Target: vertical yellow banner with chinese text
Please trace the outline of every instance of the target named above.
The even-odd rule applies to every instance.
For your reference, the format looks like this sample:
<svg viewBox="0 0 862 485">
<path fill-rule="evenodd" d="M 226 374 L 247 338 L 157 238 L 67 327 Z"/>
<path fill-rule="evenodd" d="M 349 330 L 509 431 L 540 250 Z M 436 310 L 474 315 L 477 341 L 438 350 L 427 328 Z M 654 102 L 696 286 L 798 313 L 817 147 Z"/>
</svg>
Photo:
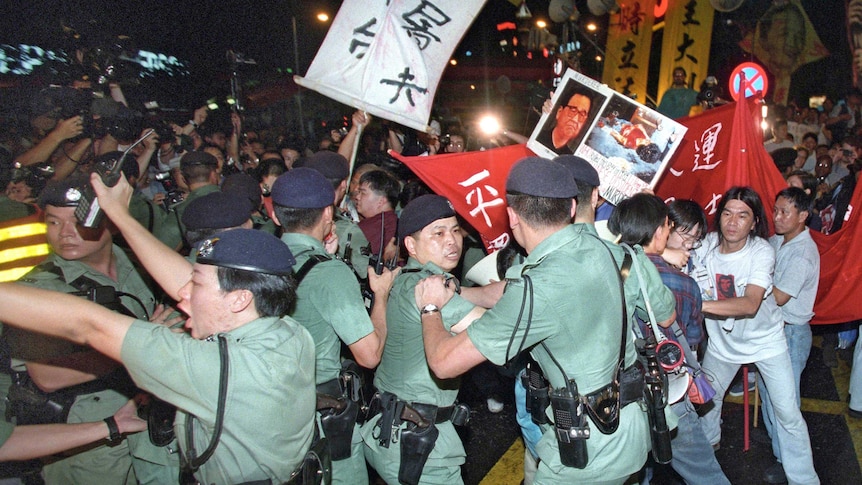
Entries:
<svg viewBox="0 0 862 485">
<path fill-rule="evenodd" d="M 619 11 L 610 17 L 604 69 L 602 82 L 618 92 L 631 97 L 640 103 L 645 103 L 654 14 L 655 0 L 619 0 Z"/>
<path fill-rule="evenodd" d="M 658 91 L 659 99 L 672 84 L 672 72 L 677 67 L 682 67 L 687 72 L 686 86 L 698 91 L 702 83 L 708 75 L 709 56 L 714 15 L 714 9 L 708 0 L 666 0 L 668 4 L 663 35 Z"/>
</svg>

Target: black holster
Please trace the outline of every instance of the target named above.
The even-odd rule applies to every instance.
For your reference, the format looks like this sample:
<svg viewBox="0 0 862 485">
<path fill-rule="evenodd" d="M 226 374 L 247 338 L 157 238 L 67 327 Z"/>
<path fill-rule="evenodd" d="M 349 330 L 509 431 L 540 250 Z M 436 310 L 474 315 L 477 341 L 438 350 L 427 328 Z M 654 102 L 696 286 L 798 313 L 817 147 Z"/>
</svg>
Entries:
<svg viewBox="0 0 862 485">
<path fill-rule="evenodd" d="M 71 408 L 78 396 L 89 394 L 111 389 L 130 397 L 134 395 L 136 391 L 134 385 L 124 368 L 119 367 L 113 371 L 97 379 L 49 393 L 45 393 L 35 385 L 26 371 L 12 372 L 12 383 L 8 392 L 7 421 L 12 422 L 12 417 L 17 425 L 42 424 L 65 423 Z"/>
<path fill-rule="evenodd" d="M 554 416 L 554 423 L 561 463 L 565 466 L 581 469 L 586 468 L 588 461 L 588 453 L 586 440 L 590 437 L 589 425 L 587 421 L 585 406 L 581 399 L 574 381 L 570 380 L 567 386 L 553 390 L 550 395 L 551 404 Z"/>
<path fill-rule="evenodd" d="M 329 484 L 331 481 L 331 461 L 329 451 L 329 444 L 327 438 L 321 437 L 316 440 L 306 454 L 300 466 L 292 473 L 291 478 L 283 485 L 312 485 Z"/>
<path fill-rule="evenodd" d="M 440 432 L 432 422 L 427 428 L 422 428 L 412 423 L 408 423 L 407 427 L 401 431 L 400 436 L 401 447 L 400 451 L 401 459 L 398 476 L 399 482 L 406 485 L 418 485 L 427 459 L 433 449 Z"/>
<path fill-rule="evenodd" d="M 158 447 L 166 446 L 172 442 L 175 437 L 174 428 L 173 428 L 177 407 L 153 396 L 150 396 L 150 402 L 138 408 L 138 416 L 142 419 L 147 421 L 148 425 L 147 429 L 149 438 L 152 444 Z"/>
<path fill-rule="evenodd" d="M 346 459 L 351 456 L 351 450 L 352 438 L 359 411 L 359 407 L 358 403 L 342 397 L 337 400 L 345 405 L 342 409 L 330 408 L 319 411 L 321 415 L 321 424 L 324 434 L 329 442 L 330 455 L 332 461 L 337 461 Z"/>
<path fill-rule="evenodd" d="M 522 377 L 522 384 L 526 390 L 526 408 L 530 413 L 532 421 L 538 425 L 547 424 L 549 421 L 545 411 L 550 404 L 550 395 L 549 384 L 541 372 L 535 369 L 535 364 L 529 362 Z"/>
<path fill-rule="evenodd" d="M 13 382 L 8 391 L 8 403 L 6 413 L 6 419 L 19 425 L 65 423 L 75 398 L 74 394 L 62 392 L 52 393 L 46 393 L 40 390 L 32 381 L 26 372 L 13 372 L 12 377 Z"/>
<path fill-rule="evenodd" d="M 376 413 L 378 408 L 381 416 L 375 426 L 375 432 L 373 437 L 378 440 L 378 444 L 384 448 L 388 448 L 391 441 L 393 429 L 401 424 L 400 415 L 403 408 L 399 403 L 397 396 L 393 394 L 385 392 L 378 392 L 374 398 L 371 406 L 372 412 Z"/>
</svg>

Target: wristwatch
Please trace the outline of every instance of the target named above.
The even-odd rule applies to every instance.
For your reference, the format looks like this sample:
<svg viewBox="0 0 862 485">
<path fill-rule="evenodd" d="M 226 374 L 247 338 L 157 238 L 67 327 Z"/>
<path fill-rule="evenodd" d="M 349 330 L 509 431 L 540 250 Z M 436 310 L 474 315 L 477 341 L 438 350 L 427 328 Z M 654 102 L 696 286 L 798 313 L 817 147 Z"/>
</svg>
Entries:
<svg viewBox="0 0 862 485">
<path fill-rule="evenodd" d="M 438 312 L 440 311 L 438 307 L 434 304 L 431 303 L 427 304 L 422 308 L 420 312 L 420 316 L 433 313 Z"/>
<path fill-rule="evenodd" d="M 108 444 L 116 444 L 122 440 L 122 435 L 119 431 L 117 423 L 113 415 L 103 420 L 107 425 L 109 431 L 109 435 L 107 438 Z"/>
</svg>

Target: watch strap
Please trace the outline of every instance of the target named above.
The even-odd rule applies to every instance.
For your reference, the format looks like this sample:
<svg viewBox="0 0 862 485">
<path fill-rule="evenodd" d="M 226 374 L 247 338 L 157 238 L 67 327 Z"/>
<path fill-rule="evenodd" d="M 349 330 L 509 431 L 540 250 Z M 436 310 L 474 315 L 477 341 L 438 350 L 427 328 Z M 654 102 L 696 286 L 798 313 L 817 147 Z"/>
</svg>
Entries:
<svg viewBox="0 0 862 485">
<path fill-rule="evenodd" d="M 119 430 L 118 425 L 114 416 L 110 416 L 102 420 L 108 425 L 109 434 L 106 440 L 110 443 L 116 443 L 122 440 L 122 435 Z"/>
</svg>

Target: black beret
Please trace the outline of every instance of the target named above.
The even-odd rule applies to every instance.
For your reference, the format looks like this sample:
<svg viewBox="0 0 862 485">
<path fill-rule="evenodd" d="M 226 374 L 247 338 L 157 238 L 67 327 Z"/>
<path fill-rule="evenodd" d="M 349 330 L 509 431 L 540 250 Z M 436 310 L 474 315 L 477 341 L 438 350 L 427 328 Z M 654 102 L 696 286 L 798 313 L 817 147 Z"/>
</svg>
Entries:
<svg viewBox="0 0 862 485">
<path fill-rule="evenodd" d="M 260 208 L 262 193 L 260 185 L 254 177 L 245 173 L 235 173 L 226 177 L 222 183 L 221 188 L 222 192 L 234 194 L 249 201 L 252 208 Z"/>
<path fill-rule="evenodd" d="M 53 180 L 48 183 L 40 194 L 38 204 L 43 209 L 48 205 L 59 207 L 76 207 L 81 199 L 84 190 L 90 186 L 89 174 L 75 174 L 60 180 Z"/>
<path fill-rule="evenodd" d="M 203 151 L 191 151 L 183 155 L 180 160 L 180 165 L 181 169 L 189 166 L 200 165 L 206 165 L 214 167 L 218 167 L 218 160 L 212 155 Z"/>
<path fill-rule="evenodd" d="M 192 200 L 188 203 L 181 217 L 182 221 L 186 228 L 194 230 L 203 229 L 222 229 L 238 227 L 250 219 L 251 205 L 248 200 L 234 193 L 213 192 Z"/>
<path fill-rule="evenodd" d="M 316 170 L 322 174 L 329 180 L 346 180 L 349 174 L 349 165 L 347 159 L 343 156 L 335 152 L 329 151 L 318 151 L 306 159 L 301 166 Z"/>
<path fill-rule="evenodd" d="M 305 167 L 301 167 L 289 171 L 279 176 L 273 184 L 271 195 L 273 203 L 284 207 L 300 209 L 318 209 L 333 205 L 335 194 L 331 183 L 318 171 Z"/>
<path fill-rule="evenodd" d="M 552 160 L 563 165 L 571 172 L 576 183 L 581 183 L 596 187 L 600 187 L 600 179 L 598 173 L 591 163 L 581 157 L 573 155 L 561 155 Z"/>
<path fill-rule="evenodd" d="M 506 185 L 506 192 L 512 194 L 518 194 L 550 198 L 572 198 L 578 195 L 578 190 L 572 175 L 567 168 L 560 164 L 550 160 L 538 157 L 526 157 L 517 162 L 512 168 L 507 178 Z"/>
<path fill-rule="evenodd" d="M 287 245 L 271 234 L 261 231 L 250 229 L 235 229 L 224 231 L 202 241 L 197 252 L 196 263 L 276 275 L 290 275 L 296 261 Z"/>
<path fill-rule="evenodd" d="M 456 216 L 455 210 L 449 200 L 442 196 L 431 194 L 427 194 L 418 197 L 409 202 L 399 215 L 397 235 L 401 241 L 406 236 L 421 230 L 426 226 L 436 220 Z"/>
</svg>

